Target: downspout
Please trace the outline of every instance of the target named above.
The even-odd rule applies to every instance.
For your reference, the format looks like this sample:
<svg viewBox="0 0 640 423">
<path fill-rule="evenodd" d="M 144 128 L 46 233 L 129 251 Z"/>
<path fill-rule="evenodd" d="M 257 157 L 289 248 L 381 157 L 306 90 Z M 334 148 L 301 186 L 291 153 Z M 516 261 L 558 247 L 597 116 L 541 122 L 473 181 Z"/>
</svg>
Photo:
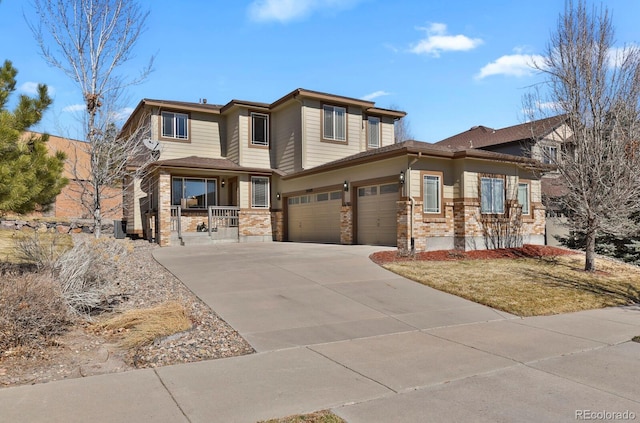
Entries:
<svg viewBox="0 0 640 423">
<path fill-rule="evenodd" d="M 412 166 L 421 158 L 422 154 L 421 152 L 418 152 L 418 157 L 413 158 L 413 159 L 409 164 L 407 170 L 407 179 L 406 177 L 408 183 L 405 188 L 409 192 L 407 192 L 411 203 L 410 212 L 411 216 L 410 225 L 410 238 L 411 254 L 415 253 L 414 223 L 414 218 L 415 200 L 411 194 L 411 174 Z"/>
</svg>

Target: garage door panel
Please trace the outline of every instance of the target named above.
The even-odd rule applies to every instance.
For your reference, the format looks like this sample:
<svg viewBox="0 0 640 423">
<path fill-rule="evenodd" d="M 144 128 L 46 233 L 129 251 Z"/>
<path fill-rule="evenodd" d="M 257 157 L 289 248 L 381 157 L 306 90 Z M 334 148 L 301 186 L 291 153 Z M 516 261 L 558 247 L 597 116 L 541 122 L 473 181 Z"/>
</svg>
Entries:
<svg viewBox="0 0 640 423">
<path fill-rule="evenodd" d="M 357 239 L 359 244 L 397 246 L 397 201 L 399 197 L 399 189 L 398 184 L 383 184 L 381 185 L 368 186 L 358 188 L 357 207 Z"/>
<path fill-rule="evenodd" d="M 340 211 L 342 203 L 341 196 L 335 195 L 328 193 L 321 193 L 295 197 L 289 199 L 288 208 L 288 232 L 290 241 L 299 242 L 340 243 Z"/>
</svg>

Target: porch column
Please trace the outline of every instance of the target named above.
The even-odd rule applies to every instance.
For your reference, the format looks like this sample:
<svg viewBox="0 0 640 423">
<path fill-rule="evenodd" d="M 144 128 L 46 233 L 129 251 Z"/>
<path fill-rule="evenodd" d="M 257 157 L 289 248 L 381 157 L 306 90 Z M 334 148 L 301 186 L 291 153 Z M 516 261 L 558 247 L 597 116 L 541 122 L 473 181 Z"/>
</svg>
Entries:
<svg viewBox="0 0 640 423">
<path fill-rule="evenodd" d="M 340 243 L 344 245 L 353 245 L 353 215 L 352 206 L 346 205 L 341 207 L 340 220 Z"/>
<path fill-rule="evenodd" d="M 398 251 L 401 255 L 405 255 L 411 253 L 411 201 L 405 199 L 397 201 L 397 245 Z"/>
<path fill-rule="evenodd" d="M 169 172 L 161 169 L 158 175 L 158 241 L 157 241 L 160 246 L 170 246 L 171 230 L 171 177 Z"/>
</svg>

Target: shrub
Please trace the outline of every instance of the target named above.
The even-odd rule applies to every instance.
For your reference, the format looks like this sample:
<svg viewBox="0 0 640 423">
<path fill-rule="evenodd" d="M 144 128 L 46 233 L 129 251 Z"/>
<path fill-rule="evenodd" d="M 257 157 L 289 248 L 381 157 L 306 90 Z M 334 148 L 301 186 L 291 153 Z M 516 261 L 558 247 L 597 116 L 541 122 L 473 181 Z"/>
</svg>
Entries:
<svg viewBox="0 0 640 423">
<path fill-rule="evenodd" d="M 116 279 L 122 262 L 128 251 L 124 243 L 109 239 L 92 239 L 79 242 L 70 250 L 57 259 L 54 267 L 56 277 L 60 285 L 62 295 L 69 307 L 76 313 L 88 315 L 112 310 L 115 305 L 115 300 L 118 295 L 115 291 L 116 287 Z"/>
<path fill-rule="evenodd" d="M 5 351 L 12 348 L 24 346 L 29 347 L 40 345 L 49 338 L 63 332 L 72 322 L 66 305 L 61 295 L 58 284 L 48 275 L 31 273 L 19 274 L 12 272 L 6 272 L 0 280 L 0 350 Z"/>
</svg>

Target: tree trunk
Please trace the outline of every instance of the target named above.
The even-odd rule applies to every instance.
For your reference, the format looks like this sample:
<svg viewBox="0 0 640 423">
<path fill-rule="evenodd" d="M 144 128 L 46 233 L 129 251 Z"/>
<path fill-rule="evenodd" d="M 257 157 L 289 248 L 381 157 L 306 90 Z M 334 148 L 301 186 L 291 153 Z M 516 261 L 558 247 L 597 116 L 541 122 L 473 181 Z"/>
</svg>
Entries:
<svg viewBox="0 0 640 423">
<path fill-rule="evenodd" d="M 596 232 L 593 230 L 589 230 L 586 235 L 585 246 L 585 266 L 584 270 L 590 272 L 595 272 L 596 268 L 595 263 L 595 254 Z"/>
</svg>

